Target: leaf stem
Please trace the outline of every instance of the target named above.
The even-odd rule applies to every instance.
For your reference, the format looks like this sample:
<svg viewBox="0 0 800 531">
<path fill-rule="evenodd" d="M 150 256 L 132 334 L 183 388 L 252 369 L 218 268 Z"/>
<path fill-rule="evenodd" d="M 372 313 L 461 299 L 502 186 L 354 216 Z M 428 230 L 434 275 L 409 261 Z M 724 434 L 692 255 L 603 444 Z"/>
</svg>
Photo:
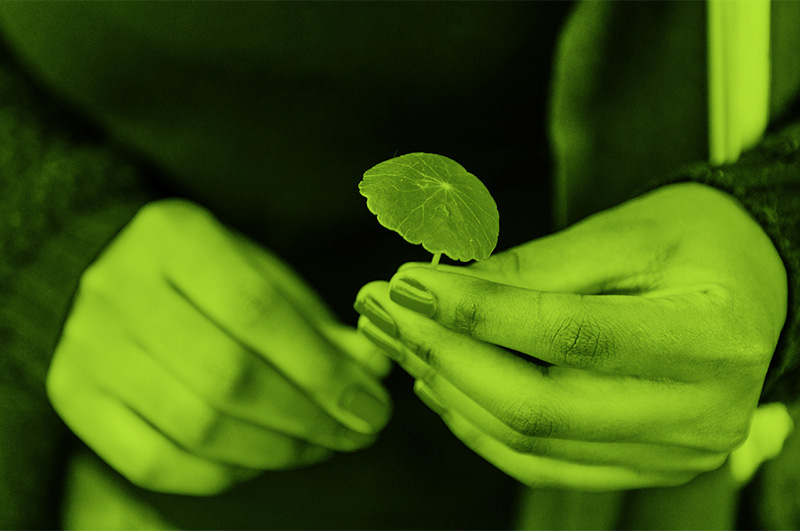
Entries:
<svg viewBox="0 0 800 531">
<path fill-rule="evenodd" d="M 437 267 L 439 263 L 442 254 L 440 251 L 439 253 L 435 253 L 431 262 L 430 267 L 430 268 L 435 270 Z"/>
</svg>

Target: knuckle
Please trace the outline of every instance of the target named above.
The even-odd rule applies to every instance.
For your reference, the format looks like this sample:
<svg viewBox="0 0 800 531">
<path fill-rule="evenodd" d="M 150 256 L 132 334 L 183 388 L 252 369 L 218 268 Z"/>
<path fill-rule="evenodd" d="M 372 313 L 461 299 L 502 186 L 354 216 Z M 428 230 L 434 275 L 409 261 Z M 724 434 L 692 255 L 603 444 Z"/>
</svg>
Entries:
<svg viewBox="0 0 800 531">
<path fill-rule="evenodd" d="M 438 367 L 439 362 L 437 353 L 432 345 L 426 341 L 418 341 L 411 344 L 411 349 L 415 356 L 429 366 L 431 371 L 435 371 Z"/>
<path fill-rule="evenodd" d="M 269 325 L 279 312 L 279 295 L 276 289 L 269 282 L 262 282 L 258 287 L 250 286 L 241 286 L 237 295 L 234 300 L 239 311 L 241 322 L 246 329 L 256 328 L 261 328 Z"/>
<path fill-rule="evenodd" d="M 132 483 L 137 486 L 145 489 L 157 491 L 166 491 L 170 490 L 167 486 L 167 477 L 169 473 L 170 464 L 163 459 L 156 452 L 142 450 L 142 454 L 136 459 L 127 460 L 121 467 L 116 469 Z"/>
<path fill-rule="evenodd" d="M 730 421 L 723 425 L 714 427 L 712 434 L 705 438 L 704 444 L 700 445 L 702 449 L 711 452 L 728 454 L 740 447 L 747 440 L 749 433 L 749 422 L 745 421 Z"/>
<path fill-rule="evenodd" d="M 572 317 L 561 323 L 556 328 L 552 336 L 551 345 L 554 353 L 562 362 L 565 366 L 578 369 L 586 369 L 596 366 L 603 358 L 611 352 L 611 342 L 609 337 L 596 323 L 577 317 Z"/>
<path fill-rule="evenodd" d="M 521 274 L 523 270 L 523 266 L 521 254 L 517 248 L 513 248 L 501 254 L 502 256 L 502 270 L 508 274 L 512 278 L 518 278 Z"/>
<path fill-rule="evenodd" d="M 471 337 L 475 336 L 477 329 L 483 320 L 479 306 L 475 300 L 471 298 L 464 298 L 459 301 L 454 311 L 453 324 L 454 331 Z"/>
<path fill-rule="evenodd" d="M 210 411 L 193 415 L 190 426 L 182 435 L 183 443 L 190 451 L 201 452 L 207 450 L 215 445 L 219 435 L 223 421 L 221 415 L 214 411 Z"/>
<path fill-rule="evenodd" d="M 535 453 L 532 447 L 533 445 L 529 444 L 525 438 L 515 431 L 514 433 L 503 437 L 502 441 L 506 447 L 518 453 L 527 454 Z"/>
<path fill-rule="evenodd" d="M 353 430 L 337 420 L 321 407 L 316 404 L 293 415 L 298 422 L 284 431 L 285 435 L 300 440 L 342 451 L 351 451 L 356 449 L 357 445 L 353 445 L 354 441 L 358 441 L 362 435 L 366 438 L 369 436 Z"/>
<path fill-rule="evenodd" d="M 721 441 L 723 445 L 724 451 L 731 452 L 744 444 L 749 435 L 750 427 L 748 422 L 738 422 L 731 427 L 723 436 Z"/>
<path fill-rule="evenodd" d="M 152 230 L 160 230 L 168 219 L 170 210 L 169 205 L 173 200 L 167 199 L 147 203 L 139 209 L 132 221 L 131 225 L 134 229 L 147 231 Z"/>
<path fill-rule="evenodd" d="M 506 433 L 503 438 L 504 444 L 510 449 L 518 453 L 534 455 L 541 457 L 548 457 L 550 453 L 551 447 L 547 439 L 530 437 L 522 434 L 515 430 L 511 430 L 510 433 Z"/>
<path fill-rule="evenodd" d="M 138 217 L 145 219 L 153 219 L 161 221 L 175 217 L 199 214 L 202 215 L 207 211 L 196 203 L 182 198 L 167 198 L 150 202 L 146 204 L 139 210 Z"/>
<path fill-rule="evenodd" d="M 151 201 L 141 206 L 133 217 L 132 224 L 137 225 L 149 225 L 153 220 L 153 218 L 159 215 L 161 201 Z"/>
<path fill-rule="evenodd" d="M 707 328 L 715 329 L 720 332 L 714 336 L 715 345 L 704 345 L 703 355 L 710 359 L 710 366 L 717 368 L 724 367 L 729 370 L 738 368 L 742 374 L 758 374 L 760 368 L 769 364 L 773 356 L 778 338 L 771 326 L 765 326 L 759 315 L 750 315 L 745 319 L 740 319 L 735 317 L 745 314 L 741 309 L 735 306 L 735 302 L 728 300 L 730 296 L 722 296 L 724 303 L 717 303 L 708 313 L 710 322 Z M 724 339 L 721 343 L 717 338 Z"/>
<path fill-rule="evenodd" d="M 522 257 L 519 249 L 515 248 L 510 249 L 493 255 L 486 260 L 474 264 L 471 267 L 479 271 L 484 271 L 499 274 L 501 278 L 515 279 L 519 278 L 524 266 Z"/>
<path fill-rule="evenodd" d="M 154 233 L 161 237 L 165 235 L 165 230 L 169 233 L 171 227 L 179 226 L 184 223 L 212 223 L 216 220 L 208 210 L 193 202 L 182 198 L 168 198 L 149 202 L 139 209 L 131 224 L 136 232 Z"/>
<path fill-rule="evenodd" d="M 757 366 L 768 366 L 770 363 L 775 353 L 777 340 L 774 340 L 765 338 L 763 339 L 758 339 L 751 344 L 749 350 L 751 358 Z"/>
<path fill-rule="evenodd" d="M 74 384 L 67 371 L 63 370 L 63 366 L 66 361 L 60 356 L 55 358 L 47 375 L 45 383 L 46 393 L 51 403 L 55 406 L 59 407 L 66 403 L 71 395 L 73 390 Z M 59 355 L 58 349 L 55 356 Z"/>
<path fill-rule="evenodd" d="M 768 365 L 772 358 L 776 341 L 766 337 L 764 331 L 756 330 L 758 331 L 740 333 L 732 336 L 738 338 L 727 352 L 727 356 L 730 360 L 732 353 L 734 358 L 744 367 L 747 374 L 759 375 L 760 371 L 752 371 L 753 367 L 760 368 Z"/>
<path fill-rule="evenodd" d="M 204 383 L 205 396 L 215 405 L 222 406 L 236 403 L 243 399 L 252 386 L 255 378 L 255 369 L 252 357 L 241 349 L 236 349 L 229 353 L 221 356 L 219 360 L 207 374 Z"/>
<path fill-rule="evenodd" d="M 438 384 L 437 380 L 441 369 L 441 363 L 440 356 L 433 347 L 426 345 L 418 345 L 415 352 L 426 365 L 420 370 L 412 370 L 411 374 L 417 379 L 419 379 L 426 383 L 429 387 L 434 387 Z"/>
<path fill-rule="evenodd" d="M 79 280 L 77 291 L 79 295 L 113 293 L 114 289 L 109 289 L 110 285 L 108 277 L 108 273 L 102 262 L 99 261 L 92 264 L 84 271 Z"/>
<path fill-rule="evenodd" d="M 513 405 L 506 409 L 501 419 L 505 425 L 509 427 L 515 432 L 527 437 L 538 438 L 546 438 L 550 437 L 557 432 L 558 428 L 555 416 L 549 413 L 546 408 L 538 404 L 534 405 L 527 401 L 524 401 Z"/>
</svg>

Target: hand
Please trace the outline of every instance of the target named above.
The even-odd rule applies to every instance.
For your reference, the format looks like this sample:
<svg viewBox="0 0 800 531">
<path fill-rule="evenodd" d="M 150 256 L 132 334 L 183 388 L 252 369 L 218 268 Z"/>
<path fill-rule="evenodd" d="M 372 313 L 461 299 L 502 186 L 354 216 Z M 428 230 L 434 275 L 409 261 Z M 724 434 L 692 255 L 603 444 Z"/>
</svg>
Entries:
<svg viewBox="0 0 800 531">
<path fill-rule="evenodd" d="M 230 231 L 197 205 L 182 200 L 165 200 L 145 206 L 84 275 L 48 374 L 47 388 L 51 403 L 69 427 L 109 464 L 139 486 L 165 492 L 204 495 L 215 494 L 266 469 L 285 469 L 322 461 L 334 451 L 352 451 L 369 445 L 390 415 L 389 397 L 379 381 L 391 364 L 353 329 L 337 323 L 315 294 L 281 262 L 254 243 Z"/>
<path fill-rule="evenodd" d="M 524 244 L 471 267 L 404 265 L 390 281 L 367 284 L 358 295 L 359 329 L 417 379 L 416 391 L 464 443 L 499 468 L 527 485 L 602 490 L 679 485 L 722 464 L 729 453 L 744 441 L 786 313 L 787 283 L 784 265 L 766 234 L 730 196 L 702 184 L 679 184 L 665 187 L 589 218 L 557 234 Z"/>
</svg>

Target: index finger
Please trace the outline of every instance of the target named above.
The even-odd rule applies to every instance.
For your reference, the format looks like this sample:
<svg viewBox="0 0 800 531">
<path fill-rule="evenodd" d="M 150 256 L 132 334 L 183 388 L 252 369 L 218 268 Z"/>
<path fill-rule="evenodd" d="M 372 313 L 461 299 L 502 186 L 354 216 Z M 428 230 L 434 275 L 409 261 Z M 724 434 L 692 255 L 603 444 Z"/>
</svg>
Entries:
<svg viewBox="0 0 800 531">
<path fill-rule="evenodd" d="M 720 352 L 719 337 L 727 328 L 715 309 L 713 288 L 695 293 L 673 294 L 660 297 L 621 295 L 588 295 L 539 291 L 490 281 L 473 276 L 424 268 L 404 268 L 390 280 L 390 296 L 394 302 L 431 318 L 449 329 L 473 338 L 505 347 L 559 366 L 657 378 L 671 378 L 684 381 L 695 381 L 718 360 L 713 357 Z M 715 328 L 723 332 L 709 333 Z"/>
</svg>

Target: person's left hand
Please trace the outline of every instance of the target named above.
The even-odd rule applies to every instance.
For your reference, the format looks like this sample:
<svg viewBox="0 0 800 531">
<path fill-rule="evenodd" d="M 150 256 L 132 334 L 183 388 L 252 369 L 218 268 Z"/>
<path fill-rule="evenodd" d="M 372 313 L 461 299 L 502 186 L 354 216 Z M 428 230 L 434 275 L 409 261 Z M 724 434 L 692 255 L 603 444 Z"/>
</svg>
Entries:
<svg viewBox="0 0 800 531">
<path fill-rule="evenodd" d="M 470 267 L 406 265 L 388 282 L 372 282 L 360 290 L 355 306 L 361 315 L 358 328 L 416 379 L 415 391 L 465 444 L 506 473 L 528 485 L 603 490 L 679 485 L 724 463 L 729 453 L 744 442 L 786 314 L 787 280 L 782 261 L 766 234 L 732 197 L 707 186 L 689 183 L 667 186 L 589 218 L 559 233 L 524 244 Z"/>
</svg>

